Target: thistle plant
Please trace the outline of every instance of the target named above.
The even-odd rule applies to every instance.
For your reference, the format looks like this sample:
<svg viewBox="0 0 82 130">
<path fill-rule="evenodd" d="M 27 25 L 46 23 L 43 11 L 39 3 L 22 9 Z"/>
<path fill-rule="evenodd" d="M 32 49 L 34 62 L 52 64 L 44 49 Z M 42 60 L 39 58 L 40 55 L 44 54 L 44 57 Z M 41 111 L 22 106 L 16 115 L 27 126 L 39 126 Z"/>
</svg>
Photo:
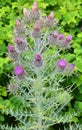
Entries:
<svg viewBox="0 0 82 130">
<path fill-rule="evenodd" d="M 75 114 L 76 113 L 70 114 L 70 113 L 67 115 L 63 113 L 63 110 L 68 103 L 70 102 L 73 97 L 71 93 L 71 84 L 70 88 L 61 86 L 61 82 L 63 82 L 65 78 L 66 75 L 69 76 L 74 73 L 75 67 L 73 63 L 67 63 L 69 62 L 65 60 L 67 59 L 62 59 L 60 53 L 62 49 L 63 53 L 65 50 L 70 48 L 70 44 L 72 39 L 71 35 L 66 36 L 63 34 L 59 33 L 59 30 L 56 30 L 57 22 L 55 18 L 54 17 L 54 12 L 52 11 L 49 16 L 42 16 L 41 12 L 38 8 L 38 6 L 37 2 L 34 2 L 34 3 L 31 10 L 27 10 L 25 7 L 23 10 L 23 17 L 20 21 L 17 18 L 14 30 L 14 45 L 9 45 L 8 47 L 9 57 L 12 58 L 14 68 L 10 83 L 8 86 L 8 91 L 15 97 L 21 99 L 22 103 L 24 107 L 21 111 L 20 107 L 19 109 L 13 109 L 15 108 L 10 109 L 6 108 L 6 112 L 12 116 L 14 116 L 18 123 L 16 126 L 6 126 L 4 125 L 1 127 L 7 130 L 11 129 L 14 130 L 49 130 L 50 126 L 54 125 L 54 124 L 62 122 L 62 123 L 69 122 L 71 121 Z"/>
</svg>

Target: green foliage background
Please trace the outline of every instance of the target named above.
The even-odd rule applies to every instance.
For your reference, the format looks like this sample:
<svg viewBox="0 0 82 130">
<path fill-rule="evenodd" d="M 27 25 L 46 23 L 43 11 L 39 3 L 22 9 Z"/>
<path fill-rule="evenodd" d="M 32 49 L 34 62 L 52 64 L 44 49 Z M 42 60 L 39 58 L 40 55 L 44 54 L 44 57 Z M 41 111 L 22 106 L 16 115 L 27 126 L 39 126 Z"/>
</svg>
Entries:
<svg viewBox="0 0 82 130">
<path fill-rule="evenodd" d="M 67 78 L 63 84 L 63 86 L 67 84 L 68 85 L 72 83 L 76 83 L 75 84 L 76 89 L 73 91 L 74 99 L 68 106 L 68 112 L 73 112 L 79 110 L 79 111 L 82 110 L 82 59 L 81 61 L 82 57 L 82 0 L 35 0 L 38 2 L 39 6 L 39 7 L 42 11 L 43 14 L 48 14 L 53 10 L 55 14 L 55 16 L 58 21 L 58 26 L 59 30 L 61 33 L 70 34 L 73 36 L 71 51 L 68 50 L 68 51 L 63 54 L 62 53 L 62 57 L 66 58 L 69 62 L 73 62 L 76 66 L 76 68 L 77 74 L 76 74 L 72 77 Z M 10 60 L 7 56 L 7 47 L 8 45 L 13 43 L 13 29 L 15 24 L 15 20 L 18 19 L 20 19 L 22 16 L 22 11 L 23 7 L 26 7 L 27 9 L 31 8 L 32 4 L 35 1 L 33 0 L 0 0 L 0 121 L 4 122 L 6 118 L 5 115 L 5 110 L 7 106 L 10 107 L 14 106 L 18 107 L 21 103 L 21 99 L 20 101 L 15 99 L 7 93 L 7 85 L 9 81 L 9 77 L 5 74 L 11 74 L 12 68 Z M 82 123 L 82 117 L 81 119 L 82 113 L 81 111 L 80 114 L 75 118 L 71 121 Z"/>
</svg>

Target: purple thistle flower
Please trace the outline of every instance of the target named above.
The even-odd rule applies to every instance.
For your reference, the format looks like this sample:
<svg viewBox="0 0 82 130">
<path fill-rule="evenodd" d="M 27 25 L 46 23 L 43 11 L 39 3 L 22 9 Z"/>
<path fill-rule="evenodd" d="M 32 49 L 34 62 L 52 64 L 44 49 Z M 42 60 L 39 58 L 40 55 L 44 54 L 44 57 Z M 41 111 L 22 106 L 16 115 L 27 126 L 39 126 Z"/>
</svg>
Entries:
<svg viewBox="0 0 82 130">
<path fill-rule="evenodd" d="M 59 34 L 58 31 L 54 31 L 53 35 L 56 39 L 57 38 Z"/>
<path fill-rule="evenodd" d="M 74 70 L 75 66 L 73 63 L 70 63 L 69 66 L 70 70 Z"/>
<path fill-rule="evenodd" d="M 40 37 L 41 33 L 40 28 L 40 24 L 39 23 L 35 23 L 33 33 L 32 31 L 32 35 L 35 39 L 36 38 Z"/>
<path fill-rule="evenodd" d="M 19 77 L 22 77 L 24 75 L 24 71 L 23 67 L 18 65 L 18 67 L 17 65 L 14 69 L 14 74 Z"/>
<path fill-rule="evenodd" d="M 58 60 L 58 63 L 57 64 L 60 69 L 63 70 L 66 68 L 67 64 L 66 60 L 62 59 Z"/>
<path fill-rule="evenodd" d="M 36 54 L 35 57 L 36 60 L 41 61 L 42 58 L 40 54 Z"/>
<path fill-rule="evenodd" d="M 56 45 L 57 41 L 58 33 L 59 35 L 58 31 L 53 31 L 55 32 L 51 35 L 50 35 L 49 39 L 49 43 L 53 45 Z"/>
<path fill-rule="evenodd" d="M 27 41 L 26 41 L 19 37 L 18 36 L 15 40 L 15 42 L 17 43 L 17 47 L 20 51 L 21 50 L 25 49 Z"/>
<path fill-rule="evenodd" d="M 16 59 L 18 55 L 16 51 L 14 46 L 10 45 L 8 47 L 9 54 L 11 58 Z"/>
<path fill-rule="evenodd" d="M 66 38 L 66 41 L 69 42 L 72 40 L 72 36 L 70 35 L 69 34 Z"/>
<path fill-rule="evenodd" d="M 42 58 L 42 57 L 40 54 L 36 54 L 35 57 L 34 61 L 34 65 L 37 67 L 41 67 L 43 63 Z"/>
<path fill-rule="evenodd" d="M 15 50 L 14 46 L 10 45 L 8 47 L 8 51 L 10 52 L 14 52 Z"/>
<path fill-rule="evenodd" d="M 22 44 L 22 39 L 18 37 L 15 39 L 15 40 L 17 44 Z"/>
<path fill-rule="evenodd" d="M 17 28 L 18 27 L 21 27 L 21 22 L 17 19 L 15 24 Z"/>
<path fill-rule="evenodd" d="M 58 39 L 60 40 L 64 40 L 64 35 L 63 34 L 59 34 Z"/>
</svg>

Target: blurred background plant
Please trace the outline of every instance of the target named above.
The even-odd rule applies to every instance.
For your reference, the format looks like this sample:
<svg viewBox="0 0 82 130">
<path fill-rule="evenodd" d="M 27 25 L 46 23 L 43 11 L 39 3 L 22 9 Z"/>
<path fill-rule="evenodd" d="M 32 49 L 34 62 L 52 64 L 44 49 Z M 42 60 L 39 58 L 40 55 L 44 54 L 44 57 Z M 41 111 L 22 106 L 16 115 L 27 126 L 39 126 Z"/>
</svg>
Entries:
<svg viewBox="0 0 82 130">
<path fill-rule="evenodd" d="M 61 33 L 70 34 L 72 34 L 73 38 L 72 42 L 72 46 L 70 50 L 69 50 L 63 54 L 62 53 L 62 58 L 64 58 L 68 60 L 69 62 L 73 62 L 76 66 L 77 72 L 77 74 L 72 77 L 66 78 L 65 82 L 63 82 L 63 86 L 66 85 L 68 85 L 72 83 L 75 83 L 76 88 L 73 92 L 74 97 L 72 101 L 73 102 L 70 102 L 67 109 L 72 112 L 72 111 L 81 110 L 82 108 L 82 60 L 81 62 L 82 56 L 82 1 L 80 0 L 55 0 L 49 1 L 51 0 L 35 0 L 38 2 L 39 6 L 43 13 L 44 14 L 49 14 L 52 9 L 55 13 L 55 16 L 58 21 L 58 28 L 59 28 Z M 0 99 L 1 101 L 0 106 L 1 104 L 0 110 L 2 110 L 3 109 L 5 105 L 9 105 L 11 108 L 13 103 L 14 106 L 18 106 L 15 104 L 18 104 L 18 101 L 15 102 L 16 99 L 12 99 L 14 98 L 8 94 L 6 90 L 6 87 L 10 79 L 6 74 L 12 75 L 11 74 L 12 68 L 10 59 L 7 56 L 7 46 L 12 43 L 13 43 L 13 30 L 15 23 L 16 18 L 21 19 L 23 6 L 24 7 L 31 8 L 31 6 L 34 1 L 34 0 L 25 0 L 4 0 L 6 1 L 0 0 L 0 87 Z M 79 122 L 82 123 L 82 113 L 80 113 L 74 120 L 75 122 Z M 0 114 L 1 119 L 0 121 L 4 121 L 4 116 L 6 120 L 5 114 L 1 112 Z M 12 105 L 11 103 L 12 101 Z"/>
</svg>

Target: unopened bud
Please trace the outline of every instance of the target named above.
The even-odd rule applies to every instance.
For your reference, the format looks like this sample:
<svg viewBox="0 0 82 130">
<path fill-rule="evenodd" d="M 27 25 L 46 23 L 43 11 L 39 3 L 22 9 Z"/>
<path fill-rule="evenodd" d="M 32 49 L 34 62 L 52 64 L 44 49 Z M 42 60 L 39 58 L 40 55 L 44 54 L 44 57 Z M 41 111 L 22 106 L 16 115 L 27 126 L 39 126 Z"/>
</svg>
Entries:
<svg viewBox="0 0 82 130">
<path fill-rule="evenodd" d="M 42 56 L 40 54 L 36 54 L 35 57 L 34 61 L 34 65 L 37 67 L 41 67 L 43 65 Z"/>
<path fill-rule="evenodd" d="M 20 50 L 24 50 L 26 47 L 27 41 L 22 39 L 23 38 L 17 37 L 15 40 L 15 41 L 17 44 L 17 48 Z"/>
<path fill-rule="evenodd" d="M 54 31 L 53 35 L 56 39 L 57 38 L 59 34 L 58 31 Z"/>
<path fill-rule="evenodd" d="M 15 27 L 20 27 L 21 26 L 21 22 L 17 19 L 15 25 L 17 26 Z"/>
<path fill-rule="evenodd" d="M 32 31 L 32 35 L 35 39 L 36 38 L 40 37 L 41 34 L 40 25 L 39 23 L 35 23 L 33 33 Z"/>
<path fill-rule="evenodd" d="M 69 69 L 72 70 L 74 70 L 75 66 L 73 63 L 70 63 L 69 65 Z"/>
<path fill-rule="evenodd" d="M 17 53 L 14 47 L 15 46 L 9 45 L 8 48 L 9 54 L 11 58 L 16 59 L 17 59 L 18 54 Z"/>
<path fill-rule="evenodd" d="M 37 2 L 34 2 L 33 6 L 32 7 L 32 11 L 37 11 L 38 10 L 38 6 Z"/>
<path fill-rule="evenodd" d="M 48 18 L 53 19 L 54 19 L 54 12 L 52 11 L 48 17 Z"/>
<path fill-rule="evenodd" d="M 35 30 L 39 30 L 40 28 L 40 24 L 39 23 L 35 23 L 34 28 Z"/>
<path fill-rule="evenodd" d="M 10 92 L 10 94 L 15 94 L 17 92 L 18 88 L 15 84 L 11 83 L 8 85 L 8 92 Z"/>
<path fill-rule="evenodd" d="M 28 15 L 28 12 L 26 8 L 24 6 L 23 11 L 23 15 L 26 16 Z"/>
</svg>

